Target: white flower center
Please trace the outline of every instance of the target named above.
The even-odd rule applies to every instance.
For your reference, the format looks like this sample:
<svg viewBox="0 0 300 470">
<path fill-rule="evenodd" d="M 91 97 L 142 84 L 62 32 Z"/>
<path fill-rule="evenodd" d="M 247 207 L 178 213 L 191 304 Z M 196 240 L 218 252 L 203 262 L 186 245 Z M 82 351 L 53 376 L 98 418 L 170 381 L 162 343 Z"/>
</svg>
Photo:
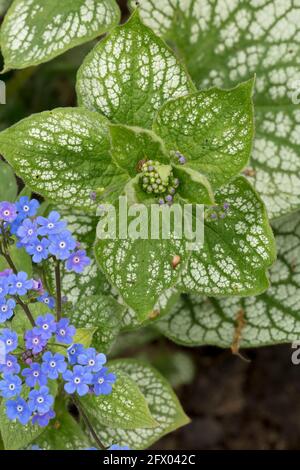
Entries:
<svg viewBox="0 0 300 470">
<path fill-rule="evenodd" d="M 30 208 L 28 207 L 30 206 L 27 205 L 23 206 L 23 210 L 24 212 L 28 212 Z"/>
<path fill-rule="evenodd" d="M 54 228 L 54 224 L 50 222 L 50 224 L 49 222 L 47 226 L 49 229 L 53 229 Z"/>
<path fill-rule="evenodd" d="M 37 399 L 37 402 L 41 404 L 42 403 L 44 402 L 44 398 L 41 396 L 40 395 Z"/>
<path fill-rule="evenodd" d="M 66 242 L 62 241 L 59 243 L 59 247 L 62 249 L 64 249 L 66 246 Z"/>
<path fill-rule="evenodd" d="M 7 367 L 12 367 L 12 362 L 11 361 L 7 361 Z"/>
<path fill-rule="evenodd" d="M 45 330 L 48 330 L 49 326 L 48 324 L 43 324 L 42 328 Z"/>
<path fill-rule="evenodd" d="M 78 264 L 80 262 L 80 258 L 79 257 L 75 257 L 74 259 L 74 263 Z"/>
<path fill-rule="evenodd" d="M 39 339 L 38 338 L 34 338 L 33 341 L 33 342 L 35 345 L 39 344 Z"/>
<path fill-rule="evenodd" d="M 36 371 L 34 372 L 33 373 L 34 378 L 35 377 L 39 377 L 39 373 L 40 372 Z"/>
<path fill-rule="evenodd" d="M 1 307 L 1 311 L 4 313 L 7 312 L 8 308 L 6 305 Z"/>
<path fill-rule="evenodd" d="M 66 332 L 64 329 L 60 329 L 60 334 L 61 336 L 65 336 Z"/>
<path fill-rule="evenodd" d="M 80 384 L 81 383 L 81 379 L 78 377 L 77 376 L 74 380 L 75 384 Z"/>
<path fill-rule="evenodd" d="M 5 210 L 4 213 L 5 216 L 9 216 L 10 215 L 10 211 L 9 210 Z"/>
<path fill-rule="evenodd" d="M 88 363 L 90 367 L 91 366 L 94 366 L 95 364 L 95 360 L 91 359 L 90 359 Z"/>
<path fill-rule="evenodd" d="M 10 339 L 9 338 L 6 342 L 7 345 L 10 346 L 12 345 L 12 340 Z"/>
<path fill-rule="evenodd" d="M 43 248 L 41 245 L 37 245 L 36 249 L 38 252 L 42 252 Z"/>
<path fill-rule="evenodd" d="M 14 391 L 15 389 L 15 384 L 10 384 L 9 386 L 9 390 Z"/>
<path fill-rule="evenodd" d="M 56 362 L 55 361 L 51 361 L 50 363 L 50 367 L 55 368 L 56 366 Z"/>
<path fill-rule="evenodd" d="M 17 406 L 17 410 L 20 414 L 23 410 L 23 406 L 19 405 Z"/>
<path fill-rule="evenodd" d="M 33 234 L 33 230 L 31 229 L 28 230 L 28 235 L 32 235 Z"/>
<path fill-rule="evenodd" d="M 98 382 L 100 385 L 104 383 L 104 379 L 103 378 L 99 378 L 98 381 Z"/>
<path fill-rule="evenodd" d="M 16 286 L 17 288 L 21 288 L 23 286 L 22 282 L 18 281 L 20 282 L 17 282 Z"/>
</svg>

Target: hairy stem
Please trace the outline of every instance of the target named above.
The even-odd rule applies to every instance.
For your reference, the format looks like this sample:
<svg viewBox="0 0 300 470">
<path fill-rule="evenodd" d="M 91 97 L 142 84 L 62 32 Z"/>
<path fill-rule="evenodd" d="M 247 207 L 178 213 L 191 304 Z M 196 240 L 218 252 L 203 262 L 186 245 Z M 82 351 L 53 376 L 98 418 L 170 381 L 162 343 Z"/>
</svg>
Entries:
<svg viewBox="0 0 300 470">
<path fill-rule="evenodd" d="M 78 410 L 78 411 L 82 417 L 82 418 L 90 432 L 97 445 L 100 449 L 105 450 L 106 448 L 102 443 L 97 435 L 97 434 L 94 429 L 79 400 L 78 399 L 75 395 L 72 395 L 72 399 L 74 404 Z"/>
<path fill-rule="evenodd" d="M 56 306 L 57 320 L 58 322 L 61 318 L 62 308 L 61 289 L 61 281 L 60 266 L 60 262 L 61 261 L 57 260 L 55 268 L 56 289 Z"/>
</svg>

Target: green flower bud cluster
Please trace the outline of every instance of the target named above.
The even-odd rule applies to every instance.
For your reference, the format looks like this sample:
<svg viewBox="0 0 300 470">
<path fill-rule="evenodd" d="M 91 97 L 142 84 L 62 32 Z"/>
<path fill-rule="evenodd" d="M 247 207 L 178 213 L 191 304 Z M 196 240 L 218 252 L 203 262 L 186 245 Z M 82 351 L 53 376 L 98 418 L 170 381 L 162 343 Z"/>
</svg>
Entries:
<svg viewBox="0 0 300 470">
<path fill-rule="evenodd" d="M 159 204 L 168 203 L 168 204 L 172 203 L 174 195 L 179 184 L 179 180 L 173 176 L 172 168 L 168 165 L 164 165 L 157 161 L 150 160 L 145 162 L 141 165 L 141 184 L 144 191 L 149 194 L 159 195 L 165 197 L 159 199 Z"/>
</svg>

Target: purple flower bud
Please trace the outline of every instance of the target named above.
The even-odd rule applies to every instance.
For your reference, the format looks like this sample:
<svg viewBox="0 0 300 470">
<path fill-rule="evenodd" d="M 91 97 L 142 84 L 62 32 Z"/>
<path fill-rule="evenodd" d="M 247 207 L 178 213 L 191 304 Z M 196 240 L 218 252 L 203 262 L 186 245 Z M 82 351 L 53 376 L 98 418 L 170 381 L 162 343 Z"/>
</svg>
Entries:
<svg viewBox="0 0 300 470">
<path fill-rule="evenodd" d="M 223 206 L 224 210 L 228 210 L 230 206 L 230 204 L 226 202 L 223 204 Z"/>
<path fill-rule="evenodd" d="M 217 214 L 216 213 L 212 213 L 210 217 L 212 218 L 210 219 L 217 219 Z"/>
<path fill-rule="evenodd" d="M 13 270 L 11 269 L 5 269 L 4 271 L 0 272 L 0 277 L 7 277 L 11 275 L 12 273 L 13 275 Z"/>
<path fill-rule="evenodd" d="M 159 205 L 163 205 L 165 203 L 164 199 L 160 198 L 158 201 Z"/>
<path fill-rule="evenodd" d="M 43 284 L 41 279 L 35 280 L 34 278 L 33 282 L 33 286 L 32 289 L 41 293 L 41 295 L 44 291 Z"/>
<path fill-rule="evenodd" d="M 170 188 L 169 190 L 170 194 L 173 194 L 171 195 L 175 194 L 176 191 L 175 188 Z"/>
<path fill-rule="evenodd" d="M 154 170 L 154 168 L 151 164 L 149 167 L 148 165 L 148 171 L 150 172 Z"/>
<path fill-rule="evenodd" d="M 168 202 L 172 202 L 173 200 L 173 199 L 172 195 L 167 195 L 165 198 L 166 201 Z"/>
<path fill-rule="evenodd" d="M 76 241 L 76 248 L 80 248 L 81 247 L 81 243 L 78 241 Z"/>
<path fill-rule="evenodd" d="M 25 361 L 26 364 L 28 365 L 32 364 L 33 361 L 32 358 L 27 358 Z"/>
<path fill-rule="evenodd" d="M 219 215 L 220 218 L 223 219 L 225 218 L 226 214 L 223 212 L 222 211 Z"/>
<path fill-rule="evenodd" d="M 68 301 L 68 297 L 67 296 L 63 296 L 61 300 L 62 300 L 62 303 L 67 303 Z"/>
<path fill-rule="evenodd" d="M 90 199 L 93 201 L 95 201 L 97 196 L 96 191 L 92 191 L 91 193 L 90 191 Z"/>
<path fill-rule="evenodd" d="M 180 156 L 178 160 L 181 165 L 185 164 L 186 162 L 186 160 L 184 156 Z"/>
</svg>

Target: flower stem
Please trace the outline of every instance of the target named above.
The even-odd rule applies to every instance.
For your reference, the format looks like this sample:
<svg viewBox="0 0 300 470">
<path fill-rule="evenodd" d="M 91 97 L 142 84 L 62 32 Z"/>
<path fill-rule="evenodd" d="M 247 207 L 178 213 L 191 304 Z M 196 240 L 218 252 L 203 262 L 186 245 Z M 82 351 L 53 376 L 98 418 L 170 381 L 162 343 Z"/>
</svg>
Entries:
<svg viewBox="0 0 300 470">
<path fill-rule="evenodd" d="M 12 270 L 13 270 L 14 274 L 15 274 L 19 273 L 16 267 L 7 250 L 7 247 L 5 241 L 5 234 L 3 234 L 3 242 L 4 248 L 0 242 L 0 253 L 5 259 Z M 21 300 L 19 296 L 15 296 L 17 303 L 21 306 L 25 313 L 32 326 L 34 326 L 35 322 L 30 310 L 27 304 L 26 304 Z"/>
<path fill-rule="evenodd" d="M 62 308 L 61 289 L 61 281 L 60 266 L 60 262 L 61 261 L 57 260 L 55 268 L 56 289 L 56 294 L 57 298 L 56 305 L 57 321 L 59 321 L 61 318 Z"/>
<path fill-rule="evenodd" d="M 102 443 L 98 437 L 93 427 L 80 402 L 76 396 L 72 394 L 72 399 L 74 404 L 78 410 L 91 434 L 97 445 L 100 449 L 105 450 L 106 450 L 106 448 Z"/>
</svg>

